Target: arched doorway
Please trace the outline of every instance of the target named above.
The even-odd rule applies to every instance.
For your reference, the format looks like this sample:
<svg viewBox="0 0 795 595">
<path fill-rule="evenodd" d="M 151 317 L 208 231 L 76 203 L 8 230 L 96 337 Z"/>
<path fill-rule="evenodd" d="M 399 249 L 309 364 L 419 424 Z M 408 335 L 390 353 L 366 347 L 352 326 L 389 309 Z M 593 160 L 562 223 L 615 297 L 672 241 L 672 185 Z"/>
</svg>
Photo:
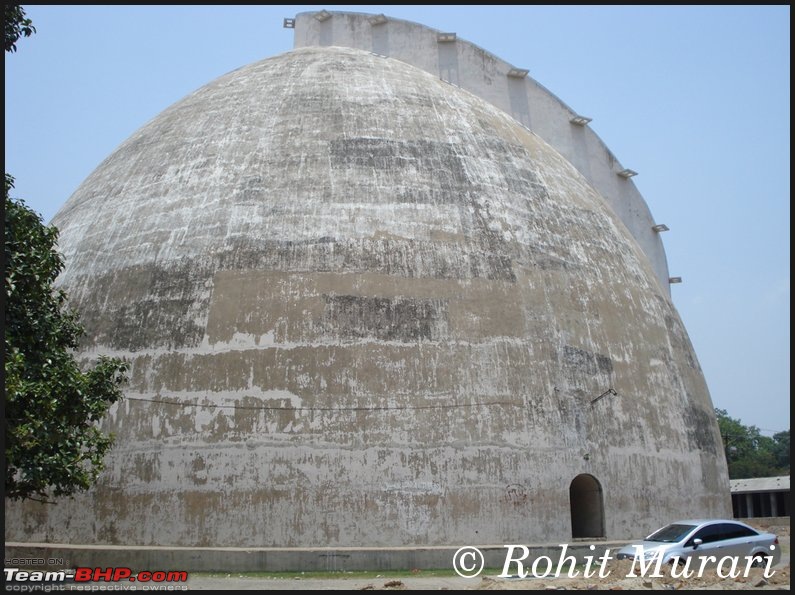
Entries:
<svg viewBox="0 0 795 595">
<path fill-rule="evenodd" d="M 601 485 L 594 476 L 587 474 L 580 474 L 574 478 L 570 485 L 570 495 L 572 538 L 605 538 L 603 497 Z"/>
</svg>

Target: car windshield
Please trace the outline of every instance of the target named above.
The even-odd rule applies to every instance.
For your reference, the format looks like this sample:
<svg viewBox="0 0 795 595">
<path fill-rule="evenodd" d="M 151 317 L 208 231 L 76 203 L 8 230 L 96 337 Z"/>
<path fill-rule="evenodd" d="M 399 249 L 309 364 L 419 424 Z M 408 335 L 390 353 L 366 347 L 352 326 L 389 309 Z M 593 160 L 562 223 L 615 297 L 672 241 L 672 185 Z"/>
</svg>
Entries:
<svg viewBox="0 0 795 595">
<path fill-rule="evenodd" d="M 647 541 L 674 543 L 681 540 L 691 531 L 696 527 L 695 525 L 677 524 L 671 524 L 653 533 L 644 539 Z"/>
</svg>

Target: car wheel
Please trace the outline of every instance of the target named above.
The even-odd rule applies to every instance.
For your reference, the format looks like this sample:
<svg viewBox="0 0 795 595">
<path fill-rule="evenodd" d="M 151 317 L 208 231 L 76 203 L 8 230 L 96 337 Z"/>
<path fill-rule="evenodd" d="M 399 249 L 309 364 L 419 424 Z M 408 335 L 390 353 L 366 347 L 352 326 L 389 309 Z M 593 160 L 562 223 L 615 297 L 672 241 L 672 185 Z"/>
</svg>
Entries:
<svg viewBox="0 0 795 595">
<path fill-rule="evenodd" d="M 669 560 L 668 564 L 673 568 L 677 568 L 684 565 L 684 560 L 679 556 L 675 556 Z"/>
<path fill-rule="evenodd" d="M 754 554 L 751 565 L 752 567 L 757 568 L 764 567 L 766 564 L 769 557 L 761 554 Z"/>
</svg>

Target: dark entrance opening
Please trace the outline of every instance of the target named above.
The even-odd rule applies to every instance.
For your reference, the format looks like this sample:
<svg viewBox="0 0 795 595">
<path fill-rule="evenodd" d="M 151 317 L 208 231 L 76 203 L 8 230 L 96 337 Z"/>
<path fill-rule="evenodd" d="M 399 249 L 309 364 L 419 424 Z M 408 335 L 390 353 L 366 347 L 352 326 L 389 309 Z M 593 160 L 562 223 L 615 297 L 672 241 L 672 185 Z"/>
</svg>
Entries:
<svg viewBox="0 0 795 595">
<path fill-rule="evenodd" d="M 570 485 L 570 498 L 572 533 L 572 538 L 605 538 L 603 498 L 601 486 L 596 478 L 588 474 L 581 474 L 574 478 Z"/>
</svg>

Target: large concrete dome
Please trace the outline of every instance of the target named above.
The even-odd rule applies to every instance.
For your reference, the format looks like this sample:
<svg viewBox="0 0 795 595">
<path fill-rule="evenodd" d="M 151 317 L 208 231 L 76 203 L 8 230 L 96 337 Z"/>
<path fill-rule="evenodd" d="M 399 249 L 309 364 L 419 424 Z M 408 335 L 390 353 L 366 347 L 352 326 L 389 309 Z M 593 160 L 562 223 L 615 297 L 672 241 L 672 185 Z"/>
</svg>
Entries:
<svg viewBox="0 0 795 595">
<path fill-rule="evenodd" d="M 560 154 L 496 106 L 406 63 L 357 49 L 307 47 L 256 63 L 219 78 L 163 112 L 110 155 L 72 196 L 54 220 L 68 267 L 61 279 L 88 330 L 82 358 L 104 354 L 125 357 L 133 364 L 125 401 L 114 408 L 104 427 L 118 437 L 104 473 L 93 491 L 53 506 L 7 505 L 7 540 L 207 546 L 376 546 L 433 544 L 563 542 L 574 537 L 626 538 L 673 518 L 729 514 L 728 481 L 710 397 L 684 327 L 636 240 L 594 187 Z"/>
</svg>

